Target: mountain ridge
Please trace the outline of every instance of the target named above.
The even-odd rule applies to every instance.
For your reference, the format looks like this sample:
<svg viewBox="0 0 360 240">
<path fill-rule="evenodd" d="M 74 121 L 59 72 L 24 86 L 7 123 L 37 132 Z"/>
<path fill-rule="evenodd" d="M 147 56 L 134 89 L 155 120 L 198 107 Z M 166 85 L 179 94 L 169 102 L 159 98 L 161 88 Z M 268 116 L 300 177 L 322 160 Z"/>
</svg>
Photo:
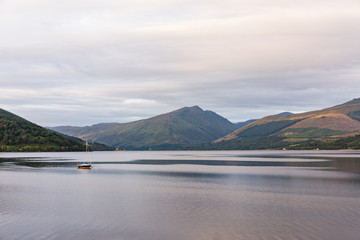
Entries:
<svg viewBox="0 0 360 240">
<path fill-rule="evenodd" d="M 205 111 L 198 106 L 184 107 L 171 112 L 162 114 L 152 117 L 127 123 L 96 124 L 91 126 L 81 127 L 66 127 L 62 126 L 49 128 L 56 131 L 84 139 L 90 139 L 110 146 L 131 149 L 161 148 L 165 146 L 189 145 L 210 142 L 220 137 L 237 129 L 235 125 L 225 118 L 209 110 Z"/>
<path fill-rule="evenodd" d="M 134 150 L 143 150 L 151 148 L 155 150 L 174 149 L 268 149 L 287 147 L 311 141 L 322 141 L 342 138 L 355 135 L 360 133 L 360 99 L 354 99 L 342 104 L 318 110 L 295 114 L 289 112 L 285 112 L 236 124 L 209 110 L 205 111 L 198 106 L 184 107 L 171 112 L 162 114 L 152 117 L 127 123 L 102 123 L 84 127 L 59 126 L 52 129 L 66 134 L 103 143 L 110 146 Z"/>
<path fill-rule="evenodd" d="M 360 98 L 358 98 L 338 105 L 322 109 L 303 113 L 287 115 L 277 115 L 267 116 L 249 124 L 225 136 L 214 141 L 214 143 L 218 143 L 222 142 L 247 139 L 258 137 L 279 137 L 290 143 L 302 142 L 312 140 L 326 140 L 340 138 L 354 135 L 360 132 Z"/>
</svg>

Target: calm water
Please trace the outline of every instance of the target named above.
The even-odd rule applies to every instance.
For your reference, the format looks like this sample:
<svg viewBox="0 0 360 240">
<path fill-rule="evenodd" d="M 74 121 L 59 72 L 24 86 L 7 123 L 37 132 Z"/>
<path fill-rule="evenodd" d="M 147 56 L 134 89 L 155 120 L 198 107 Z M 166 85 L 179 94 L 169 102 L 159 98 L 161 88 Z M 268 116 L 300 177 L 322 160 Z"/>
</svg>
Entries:
<svg viewBox="0 0 360 240">
<path fill-rule="evenodd" d="M 356 240 L 360 239 L 360 152 L 354 151 L 199 151 L 175 152 L 94 152 L 89 154 L 94 168 L 90 170 L 78 170 L 75 163 L 84 158 L 84 153 L 0 153 L 0 240 L 23 239 L 64 240 L 68 239 L 171 240 L 218 240 L 297 239 Z"/>
</svg>

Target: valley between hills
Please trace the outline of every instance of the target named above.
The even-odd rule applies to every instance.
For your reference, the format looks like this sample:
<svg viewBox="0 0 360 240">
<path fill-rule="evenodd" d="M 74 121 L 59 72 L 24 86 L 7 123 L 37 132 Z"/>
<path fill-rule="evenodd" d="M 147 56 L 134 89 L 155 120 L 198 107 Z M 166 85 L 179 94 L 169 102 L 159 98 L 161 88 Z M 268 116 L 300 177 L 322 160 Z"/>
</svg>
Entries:
<svg viewBox="0 0 360 240">
<path fill-rule="evenodd" d="M 93 144 L 92 150 L 111 150 L 116 149 L 137 150 L 242 150 L 277 149 L 360 149 L 360 99 L 354 99 L 343 104 L 319 110 L 297 114 L 287 112 L 239 123 L 233 123 L 214 112 L 202 109 L 198 106 L 186 107 L 150 118 L 127 123 L 101 123 L 90 126 L 81 127 L 77 126 L 59 126 L 46 129 L 28 121 L 7 111 L 0 109 L 0 151 L 82 151 L 85 139 Z"/>
</svg>

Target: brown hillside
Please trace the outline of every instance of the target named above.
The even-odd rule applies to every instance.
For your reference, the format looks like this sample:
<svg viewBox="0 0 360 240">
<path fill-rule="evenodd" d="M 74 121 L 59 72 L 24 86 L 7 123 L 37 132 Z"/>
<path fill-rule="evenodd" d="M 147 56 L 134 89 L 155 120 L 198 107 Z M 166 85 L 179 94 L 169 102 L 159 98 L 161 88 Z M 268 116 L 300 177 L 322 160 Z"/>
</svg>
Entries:
<svg viewBox="0 0 360 240">
<path fill-rule="evenodd" d="M 308 118 L 296 123 L 293 125 L 287 128 L 287 129 L 296 128 L 309 128 L 313 127 L 318 128 L 323 128 L 342 131 L 349 131 L 351 132 L 360 131 L 360 122 L 355 120 L 351 118 L 346 115 L 339 113 L 329 113 L 327 114 L 323 114 Z"/>
<path fill-rule="evenodd" d="M 300 124 L 307 127 L 328 128 L 323 126 L 332 127 L 328 129 L 332 129 L 334 130 L 341 129 L 353 129 L 349 131 L 359 131 L 358 125 L 358 121 L 352 119 L 347 117 L 350 113 L 356 112 L 360 112 L 360 98 L 357 98 L 343 104 L 319 110 L 297 114 L 289 115 L 280 115 L 282 116 L 275 115 L 264 117 L 233 132 L 213 142 L 218 142 L 236 139 L 240 133 L 255 126 L 263 125 L 268 123 L 284 121 L 295 120 L 299 120 L 297 127 L 302 128 Z M 325 118 L 321 118 L 321 116 L 329 116 Z M 336 123 L 336 120 L 340 120 L 340 123 Z M 350 126 L 344 126 L 349 122 Z M 340 114 L 342 117 L 337 116 L 336 114 Z M 308 119 L 310 121 L 304 121 Z M 289 126 L 294 128 L 294 126 Z M 331 116 L 332 114 L 336 115 Z M 320 116 L 320 119 L 317 118 Z M 324 123 L 324 125 L 320 125 Z"/>
</svg>

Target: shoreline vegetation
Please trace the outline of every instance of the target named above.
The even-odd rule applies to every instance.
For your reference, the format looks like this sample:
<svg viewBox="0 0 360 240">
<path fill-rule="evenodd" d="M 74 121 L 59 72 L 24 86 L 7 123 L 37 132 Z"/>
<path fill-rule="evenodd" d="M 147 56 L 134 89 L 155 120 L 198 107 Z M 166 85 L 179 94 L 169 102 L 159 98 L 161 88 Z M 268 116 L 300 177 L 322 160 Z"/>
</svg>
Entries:
<svg viewBox="0 0 360 240">
<path fill-rule="evenodd" d="M 10 145 L 0 145 L 0 152 L 81 152 L 85 151 L 85 143 L 84 143 L 80 140 L 82 142 L 73 143 L 75 142 L 69 142 L 69 145 L 63 145 L 65 144 L 60 145 L 52 144 L 32 144 Z M 96 143 L 93 143 L 89 144 L 89 151 L 112 151 L 116 150 L 115 148 L 102 144 Z M 118 149 L 118 151 L 125 150 L 123 149 Z"/>
<path fill-rule="evenodd" d="M 178 150 L 183 151 L 200 150 L 360 150 L 360 135 L 356 135 L 340 139 L 324 141 L 319 140 L 290 145 L 282 138 L 277 137 L 256 139 L 240 141 L 239 140 L 227 142 L 211 143 L 187 146 L 183 145 L 176 145 L 172 144 L 139 148 L 134 147 L 124 148 L 114 148 L 103 144 L 91 142 L 89 146 L 90 151 L 169 151 Z M 61 143 L 63 145 L 49 144 L 29 144 L 7 145 L 0 145 L 0 152 L 80 152 L 85 150 L 83 141 L 80 139 L 75 140 L 71 139 L 66 139 L 69 141 Z"/>
<path fill-rule="evenodd" d="M 321 141 L 313 141 L 296 145 L 290 146 L 289 145 L 288 150 L 310 150 L 314 149 L 319 150 L 359 150 L 360 148 L 360 135 L 354 135 L 356 136 L 351 136 L 344 138 L 335 140 Z"/>
</svg>

